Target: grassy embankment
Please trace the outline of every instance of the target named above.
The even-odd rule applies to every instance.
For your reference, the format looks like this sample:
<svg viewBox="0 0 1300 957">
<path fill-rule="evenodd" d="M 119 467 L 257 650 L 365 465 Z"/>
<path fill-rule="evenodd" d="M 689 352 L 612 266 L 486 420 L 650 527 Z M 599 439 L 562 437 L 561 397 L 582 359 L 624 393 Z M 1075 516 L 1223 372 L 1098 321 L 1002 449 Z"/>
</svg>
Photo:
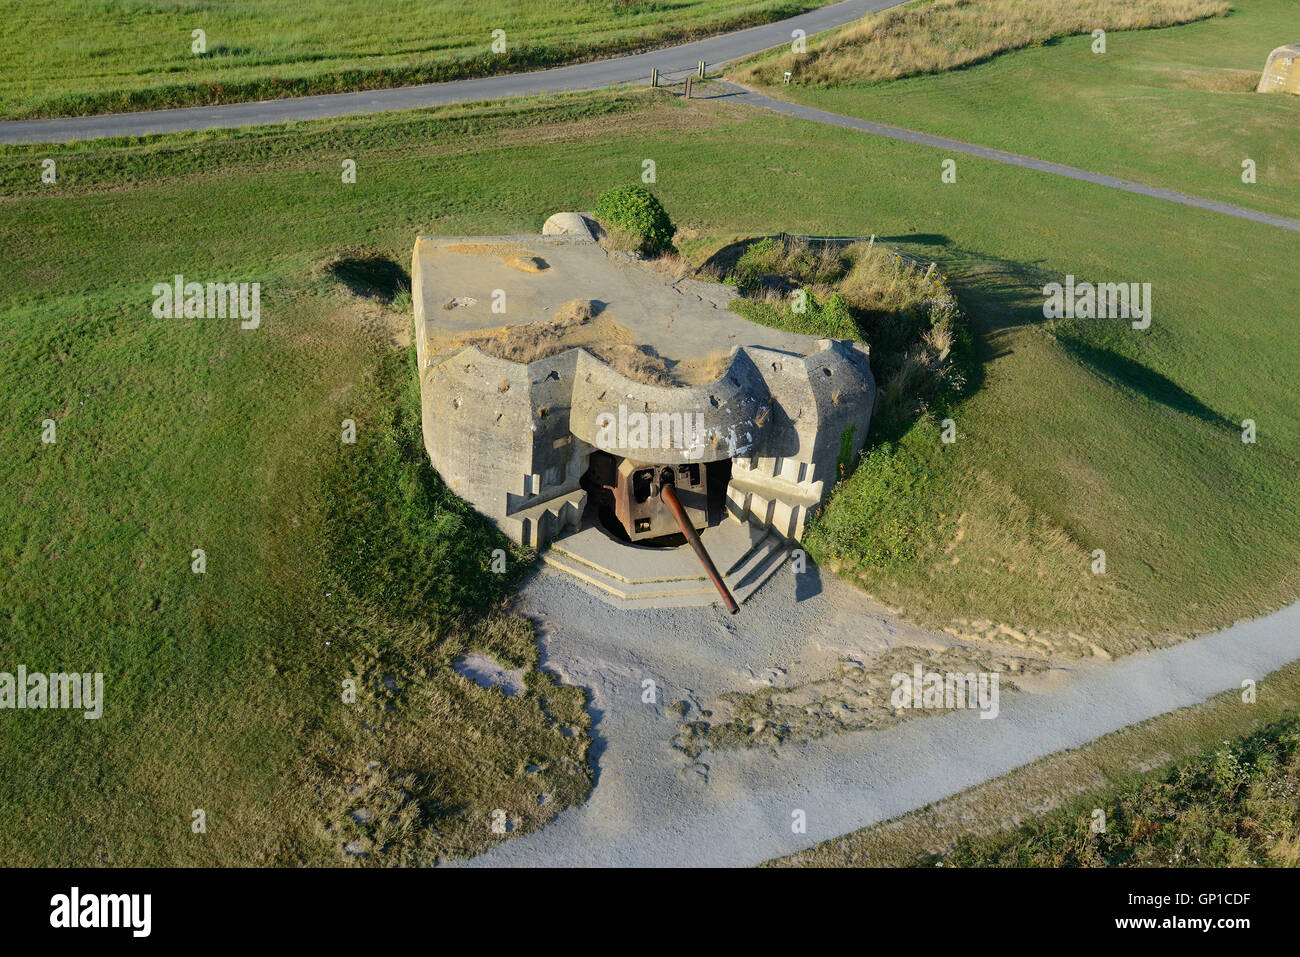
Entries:
<svg viewBox="0 0 1300 957">
<path fill-rule="evenodd" d="M 886 600 L 966 634 L 989 635 L 1082 620 L 1126 622 L 1133 636 L 1206 629 L 1219 570 L 1234 563 L 1215 540 L 1269 550 L 1286 535 L 1279 524 L 1272 542 L 1227 523 L 1216 532 L 1196 527 L 1204 518 L 1217 525 L 1224 503 L 1254 498 L 1256 512 L 1292 510 L 1290 490 L 1279 497 L 1264 493 L 1247 458 L 1231 455 L 1248 471 L 1224 473 L 1221 455 L 1196 440 L 1157 452 L 1145 417 L 1125 422 L 1112 418 L 1094 391 L 1098 377 L 1158 407 L 1210 424 L 1216 442 L 1236 441 L 1253 400 L 1222 404 L 1234 375 L 1273 367 L 1272 349 L 1251 333 L 1270 322 L 1268 307 L 1246 291 L 1228 301 L 1174 233 L 1155 256 L 1119 265 L 1115 230 L 1132 228 L 1134 213 L 1119 215 L 1095 252 L 1066 270 L 1054 268 L 1066 232 L 1110 215 L 1093 201 L 1051 208 L 1061 230 L 1009 268 L 1017 284 L 1041 286 L 1071 273 L 1085 281 L 1152 281 L 1157 325 L 1146 338 L 1101 320 L 1046 321 L 1031 308 L 1010 320 L 1041 329 L 1084 377 L 1050 361 L 1033 365 L 1002 355 L 992 363 L 1022 370 L 1005 392 L 1029 401 L 998 402 L 1000 439 L 987 444 L 1004 457 L 957 476 L 941 465 L 932 440 L 903 436 L 908 455 L 875 451 L 826 512 L 812 539 L 822 555 Z M 825 40 L 816 37 L 792 84 L 776 92 L 817 107 L 926 130 L 1286 214 L 1300 208 L 1300 165 L 1284 134 L 1300 116 L 1300 99 L 1255 95 L 1246 81 L 1289 24 L 1287 5 L 1271 0 L 1252 0 L 1227 16 L 1171 28 L 1110 35 L 1105 55 L 1091 52 L 1091 36 L 1067 37 L 953 71 L 960 62 L 934 44 L 938 24 L 996 35 L 982 19 L 997 5 L 943 5 L 917 4 L 878 15 Z M 1147 582 L 1126 613 L 1083 580 L 1071 586 L 1051 568 L 1061 548 L 1115 552 L 1092 533 L 1108 524 L 1136 548 L 1124 548 Z M 1136 508 L 1136 486 L 1153 481 L 1130 476 L 1128 495 L 1113 484 L 1126 469 L 1115 457 L 1095 454 L 1101 443 L 1145 457 L 1179 500 Z M 941 184 L 937 150 L 914 175 L 933 183 L 926 205 L 946 210 L 944 190 L 969 199 L 987 188 L 981 166 L 959 156 L 957 183 Z M 1020 16 L 1020 38 L 1043 40 L 1063 32 L 1055 5 L 1024 5 L 1021 12 L 1051 14 L 1030 32 L 1035 17 Z M 742 78 L 771 80 L 796 64 L 783 52 L 741 69 Z M 892 80 L 872 69 L 873 57 L 904 64 L 908 50 L 918 58 L 908 69 L 950 72 Z M 995 498 L 1008 492 L 1002 518 L 975 533 L 986 552 L 964 555 L 976 514 L 996 515 Z M 1001 334 L 982 341 L 1000 351 L 1014 342 L 1025 358 L 1031 339 Z M 978 327 L 1005 304 L 974 301 L 970 310 Z M 970 603 L 1004 609 L 998 614 L 962 614 L 961 595 Z M 1159 613 L 1147 602 L 1158 591 L 1186 599 L 1183 611 L 1158 597 Z M 1243 157 L 1257 161 L 1258 183 L 1241 182 Z M 958 416 L 987 408 L 993 394 L 986 388 Z M 1058 611 L 1033 623 L 1031 609 L 1055 602 Z M 1064 598 L 1097 593 L 1091 612 Z M 956 279 L 963 302 L 983 295 Z M 1153 552 L 1184 555 L 1175 562 L 1151 562 Z M 1050 382 L 1064 390 L 1055 401 L 1039 390 Z M 1000 565 L 1021 578 L 1017 585 L 993 569 Z M 1290 417 L 1280 395 L 1276 425 Z M 1204 259 L 1235 255 L 1207 248 Z M 1106 500 L 1121 510 L 1102 519 Z M 1122 512 L 1134 531 L 1119 531 Z M 975 169 L 981 184 L 965 179 Z"/>
</svg>

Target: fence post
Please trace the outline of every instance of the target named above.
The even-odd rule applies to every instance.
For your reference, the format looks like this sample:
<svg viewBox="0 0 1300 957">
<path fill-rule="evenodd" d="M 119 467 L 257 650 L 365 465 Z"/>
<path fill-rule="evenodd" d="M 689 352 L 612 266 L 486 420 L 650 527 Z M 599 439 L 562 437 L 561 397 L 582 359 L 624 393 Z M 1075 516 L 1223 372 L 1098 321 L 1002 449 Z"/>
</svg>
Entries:
<svg viewBox="0 0 1300 957">
<path fill-rule="evenodd" d="M 706 75 L 706 62 L 702 59 L 698 64 L 698 74 L 699 78 L 704 79 Z"/>
<path fill-rule="evenodd" d="M 651 76 L 650 83 L 651 87 L 659 87 L 659 72 L 657 67 L 653 67 L 651 71 Z"/>
<path fill-rule="evenodd" d="M 924 279 L 928 280 L 930 279 L 936 267 L 936 263 L 932 261 L 926 274 Z"/>
<path fill-rule="evenodd" d="M 685 98 L 690 100 L 692 93 L 692 83 L 693 77 L 687 76 L 685 83 Z"/>
</svg>

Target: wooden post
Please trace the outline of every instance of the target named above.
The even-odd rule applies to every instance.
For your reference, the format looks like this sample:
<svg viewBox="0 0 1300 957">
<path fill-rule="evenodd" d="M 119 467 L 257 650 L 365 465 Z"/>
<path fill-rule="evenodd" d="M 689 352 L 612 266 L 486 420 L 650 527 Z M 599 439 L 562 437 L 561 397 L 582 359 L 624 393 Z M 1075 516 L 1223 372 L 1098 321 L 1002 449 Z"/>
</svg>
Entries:
<svg viewBox="0 0 1300 957">
<path fill-rule="evenodd" d="M 704 79 L 706 75 L 706 62 L 702 59 L 698 64 L 698 74 L 699 78 Z"/>
<path fill-rule="evenodd" d="M 692 93 L 692 82 L 694 78 L 690 76 L 688 76 L 685 81 L 685 98 L 690 100 Z"/>
<path fill-rule="evenodd" d="M 926 274 L 924 279 L 928 280 L 930 279 L 936 267 L 936 263 L 932 261 Z"/>
<path fill-rule="evenodd" d="M 651 74 L 650 85 L 657 88 L 659 85 L 659 72 L 657 67 L 652 67 Z"/>
<path fill-rule="evenodd" d="M 874 243 L 876 238 L 875 234 L 872 234 L 868 245 L 868 252 L 874 247 Z"/>
</svg>

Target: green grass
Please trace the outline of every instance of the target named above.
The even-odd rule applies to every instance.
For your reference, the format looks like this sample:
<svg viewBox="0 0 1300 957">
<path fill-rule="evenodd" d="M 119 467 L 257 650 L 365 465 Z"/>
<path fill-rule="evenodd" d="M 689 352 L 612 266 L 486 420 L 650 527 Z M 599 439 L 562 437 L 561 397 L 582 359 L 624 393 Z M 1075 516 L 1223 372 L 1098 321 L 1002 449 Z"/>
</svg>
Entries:
<svg viewBox="0 0 1300 957">
<path fill-rule="evenodd" d="M 1253 734 L 1221 745 L 1165 773 L 1128 782 L 1101 800 L 1107 827 L 1093 834 L 1092 812 L 1097 805 L 1071 807 L 1009 833 L 961 840 L 950 852 L 937 856 L 933 863 L 957 867 L 1168 866 L 1232 867 L 1300 864 L 1300 833 L 1295 824 L 1300 808 L 1300 715 L 1293 714 Z"/>
<path fill-rule="evenodd" d="M 265 99 L 436 82 L 551 67 L 580 60 L 628 53 L 785 18 L 818 6 L 823 0 L 538 0 L 469 4 L 452 0 L 396 0 L 380 5 L 359 0 L 309 0 L 288 5 L 261 0 L 207 4 L 193 0 L 168 5 L 142 0 L 98 0 L 94 2 L 20 0 L 7 6 L 0 58 L 6 68 L 0 83 L 0 115 L 6 118 L 101 113 Z M 198 56 L 192 49 L 194 29 L 206 32 L 206 52 Z M 495 30 L 505 30 L 506 52 L 492 51 Z"/>
<path fill-rule="evenodd" d="M 882 867 L 949 865 L 1083 866 L 1144 864 L 1148 866 L 1274 864 L 1294 867 L 1297 862 L 1296 701 L 1300 699 L 1300 664 L 1292 663 L 1259 681 L 1257 700 L 1246 704 L 1237 690 L 1224 692 L 1201 704 L 1171 712 L 1042 759 L 929 806 L 775 861 L 767 866 Z M 1100 808 L 1108 818 L 1105 834 L 1092 834 L 1093 811 Z M 1284 758 L 1280 762 L 1259 760 L 1266 753 Z"/>
<path fill-rule="evenodd" d="M 1300 155 L 1282 132 L 1300 125 L 1300 96 L 1253 94 L 1269 52 L 1295 34 L 1296 10 L 1293 0 L 1236 0 L 1228 16 L 1169 28 L 1109 34 L 1105 54 L 1093 54 L 1091 36 L 1068 37 L 943 74 L 880 82 L 840 83 L 834 86 L 776 86 L 773 92 L 809 106 L 989 146 L 1292 217 L 1300 212 Z M 1248 158 L 1256 163 L 1256 183 L 1242 183 L 1242 161 Z M 938 182 L 940 156 L 934 156 L 923 169 Z M 958 184 L 967 159 L 957 156 Z"/>
<path fill-rule="evenodd" d="M 38 287 L 7 273 L 3 306 L 6 480 L 18 492 L 6 510 L 3 668 L 104 671 L 106 716 L 92 723 L 57 712 L 0 714 L 0 749 L 10 770 L 0 788 L 5 856 L 16 864 L 340 864 L 344 840 L 362 840 L 370 863 L 415 862 L 475 852 L 501 839 L 490 832 L 490 812 L 501 807 L 519 829 L 532 829 L 584 796 L 590 785 L 583 693 L 544 678 L 528 622 L 498 610 L 518 581 L 525 555 L 514 554 L 506 577 L 489 573 L 491 549 L 509 544 L 437 480 L 422 451 L 412 363 L 390 345 L 386 329 L 411 321 L 380 300 L 363 300 L 321 266 L 345 245 L 264 240 L 247 220 L 257 205 L 248 194 L 227 203 L 206 175 L 175 178 L 141 160 L 139 185 L 26 200 L 6 198 L 6 244 L 19 248 L 8 224 L 26 232 L 37 208 L 78 233 L 39 240 L 17 271 L 41 270 L 44 255 L 68 256 Z M 154 320 L 149 311 L 151 283 L 175 271 L 262 281 L 267 323 L 253 332 L 220 320 Z M 528 693 L 512 697 L 477 687 L 450 671 L 450 661 L 472 648 L 527 671 Z M 186 235 L 153 229 L 154 217 L 190 204 L 206 211 Z M 30 441 L 46 416 L 59 422 L 55 446 Z M 124 218 L 98 216 L 129 195 L 137 205 Z M 83 253 L 99 260 L 103 270 L 63 269 Z M 339 441 L 343 418 L 357 422 L 356 445 Z M 206 575 L 189 570 L 194 547 L 207 551 Z M 195 808 L 207 812 L 208 834 L 190 833 Z M 357 705 L 342 703 L 343 681 L 358 683 Z M 362 806 L 376 815 L 365 827 L 350 816 Z"/>
<path fill-rule="evenodd" d="M 707 100 L 684 102 L 642 92 L 335 121 L 297 127 L 0 150 L 0 287 L 2 481 L 14 491 L 2 511 L 4 662 L 106 672 L 106 717 L 92 723 L 57 712 L 0 715 L 0 849 L 12 863 L 336 863 L 357 787 L 397 819 L 398 838 L 376 825 L 361 835 L 388 847 L 374 862 L 467 853 L 487 845 L 486 816 L 500 806 L 531 828 L 584 791 L 585 716 L 576 697 L 538 672 L 532 639 L 487 603 L 512 585 L 484 577 L 496 536 L 424 470 L 409 411 L 410 378 L 380 330 L 406 318 L 381 301 L 360 299 L 328 271 L 337 258 L 406 260 L 415 235 L 532 232 L 556 209 L 586 208 L 605 187 L 638 180 L 645 156 L 658 162 L 657 194 L 681 229 L 675 242 L 697 262 L 734 240 L 777 232 L 880 236 L 883 242 L 940 265 L 971 319 L 979 374 L 956 412 L 959 442 L 944 446 L 925 416 L 898 438 L 898 449 L 926 467 L 920 488 L 898 482 L 898 510 L 917 495 L 916 550 L 888 566 L 853 569 L 875 592 L 928 622 L 980 617 L 1098 636 L 1113 652 L 1218 625 L 1297 594 L 1300 432 L 1293 395 L 1294 238 L 1280 230 L 978 160 L 965 161 L 959 186 L 938 187 L 934 152 Z M 1156 282 L 1157 316 L 1148 333 L 1043 321 L 1041 284 L 1066 273 Z M 150 287 L 175 275 L 263 282 L 263 328 L 206 320 L 153 320 Z M 448 672 L 450 656 L 475 645 L 529 669 L 527 695 L 482 691 Z M 1092 547 L 1107 548 L 1110 572 L 1100 581 L 1086 574 Z M 362 710 L 337 703 L 344 678 L 360 678 Z M 1234 423 L 1248 414 L 1259 422 L 1260 444 L 1243 446 Z M 40 158 L 58 160 L 59 184 L 39 184 Z M 40 422 L 58 420 L 59 444 L 40 446 Z M 338 443 L 343 417 L 359 423 L 357 446 Z M 208 811 L 209 834 L 190 834 L 191 809 Z M 207 575 L 189 573 L 192 548 L 208 550 Z M 339 182 L 342 157 L 358 160 L 357 184 Z M 388 712 L 384 674 L 396 678 L 399 708 Z"/>
</svg>

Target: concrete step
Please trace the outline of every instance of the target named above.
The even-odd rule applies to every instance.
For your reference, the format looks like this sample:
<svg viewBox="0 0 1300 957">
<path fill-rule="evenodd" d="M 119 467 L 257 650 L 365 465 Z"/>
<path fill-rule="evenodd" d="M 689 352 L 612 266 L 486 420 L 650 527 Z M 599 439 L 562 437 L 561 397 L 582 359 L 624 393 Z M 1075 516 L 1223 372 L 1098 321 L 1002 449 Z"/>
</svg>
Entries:
<svg viewBox="0 0 1300 957">
<path fill-rule="evenodd" d="M 543 554 L 543 559 L 549 566 L 572 576 L 591 588 L 605 600 L 618 607 L 681 607 L 704 606 L 721 602 L 720 597 L 692 552 L 684 545 L 685 555 L 679 553 L 676 574 L 664 575 L 661 566 L 643 576 L 615 573 L 566 550 L 562 538 Z M 761 529 L 753 529 L 751 537 L 757 541 L 726 570 L 723 577 L 738 602 L 742 602 L 757 590 L 788 558 L 792 544 L 779 536 Z"/>
</svg>

